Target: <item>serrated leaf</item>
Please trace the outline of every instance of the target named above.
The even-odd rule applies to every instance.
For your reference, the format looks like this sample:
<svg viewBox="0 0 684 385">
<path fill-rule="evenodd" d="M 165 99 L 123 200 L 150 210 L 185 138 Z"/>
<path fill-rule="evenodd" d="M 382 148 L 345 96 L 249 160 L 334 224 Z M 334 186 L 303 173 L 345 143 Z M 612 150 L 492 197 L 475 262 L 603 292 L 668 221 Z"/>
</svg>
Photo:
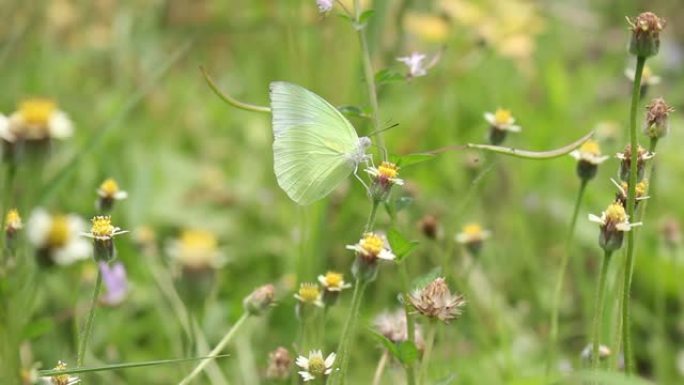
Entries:
<svg viewBox="0 0 684 385">
<path fill-rule="evenodd" d="M 414 279 L 411 284 L 411 291 L 424 288 L 426 286 L 431 282 L 442 275 L 441 267 L 436 267 L 427 273 Z"/>
<path fill-rule="evenodd" d="M 541 160 L 556 158 L 567 154 L 581 146 L 581 145 L 592 137 L 594 132 L 592 131 L 574 142 L 554 150 L 544 151 L 534 151 L 522 150 L 514 148 L 481 144 L 467 144 L 466 147 L 488 151 L 521 158 Z"/>
<path fill-rule="evenodd" d="M 419 352 L 415 344 L 411 341 L 403 341 L 396 344 L 397 348 L 397 358 L 402 364 L 406 365 L 410 365 L 414 363 L 418 358 Z"/>
<path fill-rule="evenodd" d="M 393 253 L 396 255 L 397 262 L 401 262 L 405 257 L 417 247 L 418 242 L 409 240 L 405 237 L 398 231 L 393 228 L 388 231 L 387 238 Z"/>
<path fill-rule="evenodd" d="M 114 364 L 97 367 L 74 368 L 62 370 L 39 370 L 38 374 L 45 377 L 63 374 L 74 374 L 125 369 L 173 364 L 177 363 L 193 361 L 198 361 L 208 359 L 215 359 L 230 356 L 227 354 L 222 355 L 187 358 L 173 359 L 126 363 Z"/>
<path fill-rule="evenodd" d="M 393 70 L 385 68 L 379 71 L 375 75 L 375 81 L 377 85 L 380 85 L 392 83 L 406 80 L 405 75 Z"/>
</svg>

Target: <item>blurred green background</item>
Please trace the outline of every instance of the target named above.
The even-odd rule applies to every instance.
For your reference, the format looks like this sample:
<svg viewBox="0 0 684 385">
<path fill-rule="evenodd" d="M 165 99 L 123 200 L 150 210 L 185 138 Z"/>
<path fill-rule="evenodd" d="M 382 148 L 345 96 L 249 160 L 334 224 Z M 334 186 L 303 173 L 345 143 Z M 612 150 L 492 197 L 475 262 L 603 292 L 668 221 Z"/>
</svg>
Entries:
<svg viewBox="0 0 684 385">
<path fill-rule="evenodd" d="M 137 233 L 118 238 L 119 257 L 127 268 L 132 291 L 122 306 L 98 309 L 88 365 L 199 355 L 202 338 L 212 347 L 241 313 L 242 299 L 259 284 L 278 282 L 282 298 L 270 314 L 249 324 L 219 363 L 226 379 L 235 384 L 263 384 L 268 352 L 280 345 L 291 347 L 297 328 L 292 295 L 296 282 L 311 281 L 330 268 L 348 273 L 353 257 L 343 246 L 357 242 L 370 206 L 362 190 L 352 177 L 332 197 L 307 208 L 298 207 L 278 188 L 272 170 L 270 117 L 228 107 L 209 90 L 198 68 L 202 64 L 222 88 L 243 101 L 267 105 L 269 81 L 286 80 L 303 85 L 337 105 L 368 106 L 357 38 L 348 21 L 334 14 L 319 16 L 314 0 L 217 0 L 127 1 L 105 0 L 3 1 L 0 7 L 0 112 L 10 114 L 24 97 L 42 96 L 54 99 L 76 124 L 75 137 L 56 145 L 43 175 L 29 177 L 23 191 L 40 190 L 40 206 L 92 217 L 96 188 L 106 177 L 114 177 L 130 196 L 114 210 L 114 223 L 126 229 L 153 228 L 158 252 L 146 253 L 134 245 Z M 376 11 L 368 26 L 374 68 L 406 71 L 394 58 L 418 51 L 433 55 L 444 49 L 441 58 L 427 76 L 380 86 L 380 116 L 383 124 L 400 124 L 385 134 L 389 152 L 400 155 L 486 139 L 487 126 L 482 113 L 509 107 L 524 131 L 508 137 L 507 145 L 528 149 L 551 149 L 567 143 L 595 128 L 605 154 L 619 152 L 626 144 L 630 85 L 623 70 L 634 65 L 626 52 L 628 32 L 624 17 L 649 9 L 668 19 L 660 54 L 648 64 L 663 82 L 649 88 L 645 101 L 660 95 L 679 111 L 684 103 L 682 77 L 684 9 L 679 1 L 577 1 L 374 0 L 364 4 Z M 430 376 L 436 384 L 455 373 L 457 384 L 513 384 L 542 383 L 552 292 L 579 182 L 572 157 L 540 162 L 454 151 L 400 172 L 407 183 L 395 196 L 412 198 L 412 203 L 397 216 L 397 227 L 421 245 L 407 262 L 414 278 L 429 272 L 448 253 L 447 281 L 470 299 L 464 318 L 440 329 Z M 684 374 L 682 255 L 662 245 L 661 225 L 666 218 L 681 219 L 684 207 L 680 199 L 684 177 L 680 114 L 674 113 L 671 134 L 659 145 L 656 192 L 638 235 L 633 307 L 635 344 L 640 373 L 663 384 L 680 384 Z M 73 315 L 85 316 L 95 268 L 86 262 L 71 267 L 36 272 L 34 301 L 21 309 L 30 317 L 21 351 L 24 367 L 39 361 L 51 368 L 59 358 L 74 364 L 76 332 Z M 561 366 L 580 368 L 579 353 L 588 341 L 599 257 L 598 228 L 586 220 L 587 213 L 599 214 L 612 201 L 618 160 L 612 158 L 601 166 L 581 208 L 561 316 Z M 398 307 L 398 270 L 387 264 L 368 291 L 351 367 L 353 384 L 368 384 L 382 351 L 366 329 L 378 311 Z M 165 251 L 170 240 L 189 227 L 214 232 L 228 263 L 209 278 L 175 274 Z M 465 284 L 461 277 L 464 255 L 451 240 L 464 224 L 476 221 L 493 232 L 476 263 L 487 288 Z M 88 383 L 131 384 L 167 384 L 176 382 L 192 368 L 187 364 L 87 375 Z M 330 311 L 323 350 L 335 349 L 350 295 Z M 442 237 L 431 241 L 421 233 L 419 222 L 427 214 L 438 218 Z M 609 282 L 609 303 L 615 305 L 623 253 L 615 256 Z M 382 383 L 403 381 L 401 367 L 392 364 Z M 667 299 L 664 319 L 654 310 L 662 288 Z M 603 329 L 612 336 L 617 313 L 609 312 Z M 367 121 L 353 118 L 360 135 L 371 131 Z M 386 212 L 379 213 L 378 229 L 390 223 Z M 196 323 L 196 333 L 187 334 L 188 317 Z M 484 163 L 490 168 L 475 185 Z M 174 301 L 174 286 L 183 302 Z"/>
</svg>

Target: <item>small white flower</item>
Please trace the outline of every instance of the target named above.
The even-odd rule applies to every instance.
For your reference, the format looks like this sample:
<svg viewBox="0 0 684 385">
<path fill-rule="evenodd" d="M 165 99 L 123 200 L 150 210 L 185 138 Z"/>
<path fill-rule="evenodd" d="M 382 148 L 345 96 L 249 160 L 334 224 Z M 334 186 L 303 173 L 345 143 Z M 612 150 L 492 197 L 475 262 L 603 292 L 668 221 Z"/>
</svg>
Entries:
<svg viewBox="0 0 684 385">
<path fill-rule="evenodd" d="M 387 161 L 383 161 L 378 167 L 369 167 L 364 170 L 380 183 L 387 186 L 392 185 L 404 185 L 404 180 L 397 177 L 399 168 L 396 164 Z"/>
<path fill-rule="evenodd" d="M 325 290 L 335 292 L 339 292 L 345 289 L 351 288 L 353 286 L 350 284 L 345 282 L 343 278 L 343 274 L 331 271 L 329 271 L 324 275 L 319 275 L 318 280 Z"/>
<path fill-rule="evenodd" d="M 33 140 L 56 139 L 65 139 L 73 135 L 73 124 L 66 113 L 58 109 L 56 104 L 53 100 L 36 98 L 23 101 L 19 106 L 18 110 L 9 116 L 9 126 L 4 134 L 0 129 L 0 136 L 7 141 L 13 142 L 18 139 Z"/>
<path fill-rule="evenodd" d="M 427 67 L 423 63 L 427 56 L 424 54 L 416 52 L 413 52 L 410 56 L 398 57 L 397 60 L 405 64 L 408 68 L 409 77 L 418 77 L 427 75 Z"/>
<path fill-rule="evenodd" d="M 100 197 L 104 199 L 119 200 L 125 200 L 128 196 L 127 192 L 120 189 L 118 183 L 112 178 L 108 178 L 98 188 L 97 192 Z"/>
<path fill-rule="evenodd" d="M 324 361 L 321 350 L 312 350 L 308 357 L 302 356 L 298 356 L 296 360 L 295 364 L 304 370 L 297 372 L 301 375 L 304 382 L 308 382 L 317 378 L 329 375 L 333 371 L 333 367 L 336 356 L 336 353 L 330 353 Z"/>
<path fill-rule="evenodd" d="M 516 133 L 521 131 L 521 127 L 519 125 L 515 125 L 515 119 L 512 115 L 510 110 L 506 109 L 499 108 L 493 113 L 489 112 L 485 112 L 484 115 L 485 120 L 493 127 L 499 130 L 505 131 L 516 132 Z"/>
<path fill-rule="evenodd" d="M 316 3 L 318 7 L 319 12 L 324 14 L 329 12 L 333 9 L 334 1 L 335 0 L 316 0 Z"/>
<path fill-rule="evenodd" d="M 619 203 L 613 203 L 604 211 L 603 211 L 600 217 L 590 213 L 588 217 L 591 222 L 594 222 L 600 224 L 602 228 L 615 229 L 615 230 L 624 232 L 629 231 L 634 227 L 639 226 L 643 223 L 640 222 L 636 223 L 629 223 L 629 217 L 626 213 L 623 206 Z"/>
<path fill-rule="evenodd" d="M 0 115 L 0 139 L 1 139 L 8 142 L 14 142 L 16 138 L 15 137 L 10 130 L 9 120 L 5 115 L 1 114 Z"/>
<path fill-rule="evenodd" d="M 53 262 L 62 265 L 68 265 L 73 263 L 90 257 L 92 250 L 91 244 L 86 240 L 78 236 L 85 231 L 86 226 L 84 221 L 79 217 L 75 215 L 57 215 L 53 216 L 43 209 L 38 208 L 32 213 L 27 224 L 27 236 L 31 244 L 40 250 L 48 252 Z"/>
<path fill-rule="evenodd" d="M 318 286 L 314 283 L 305 282 L 300 284 L 300 287 L 298 291 L 294 296 L 300 303 L 305 304 L 311 304 L 320 307 L 324 306 L 322 299 L 322 294 Z"/>
<path fill-rule="evenodd" d="M 355 252 L 366 260 L 373 261 L 377 259 L 389 260 L 393 260 L 397 257 L 391 251 L 387 242 L 384 238 L 374 233 L 366 233 L 357 244 L 351 245 L 347 245 L 346 248 L 350 250 L 354 250 Z"/>
<path fill-rule="evenodd" d="M 482 228 L 479 224 L 475 223 L 471 223 L 464 226 L 461 231 L 455 237 L 456 242 L 463 244 L 480 243 L 487 239 L 491 236 L 491 232 Z"/>
<path fill-rule="evenodd" d="M 578 161 L 582 161 L 587 162 L 593 165 L 599 165 L 611 157 L 607 156 L 602 156 L 599 144 L 593 140 L 586 140 L 578 149 L 571 152 L 570 155 L 571 156 Z"/>
</svg>

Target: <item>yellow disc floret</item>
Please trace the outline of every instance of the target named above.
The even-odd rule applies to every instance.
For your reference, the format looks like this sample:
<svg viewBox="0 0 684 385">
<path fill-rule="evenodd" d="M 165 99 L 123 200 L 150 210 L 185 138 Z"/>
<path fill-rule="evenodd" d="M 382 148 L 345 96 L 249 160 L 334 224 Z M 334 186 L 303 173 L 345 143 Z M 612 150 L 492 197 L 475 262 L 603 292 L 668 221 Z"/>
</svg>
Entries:
<svg viewBox="0 0 684 385">
<path fill-rule="evenodd" d="M 12 209 L 7 212 L 5 220 L 5 230 L 16 230 L 22 228 L 22 220 L 17 209 Z"/>
<path fill-rule="evenodd" d="M 359 245 L 365 254 L 375 256 L 379 255 L 382 250 L 384 246 L 384 240 L 379 236 L 373 233 L 368 233 L 364 235 L 364 236 Z"/>
<path fill-rule="evenodd" d="M 55 215 L 52 219 L 50 228 L 47 235 L 47 242 L 49 247 L 56 248 L 62 247 L 66 245 L 69 239 L 70 231 L 69 226 L 69 222 L 67 217 L 62 215 Z"/>
<path fill-rule="evenodd" d="M 639 198 L 646 196 L 648 189 L 648 181 L 646 180 L 642 180 L 642 181 L 636 184 L 636 188 L 635 189 L 636 193 L 636 197 Z"/>
<path fill-rule="evenodd" d="M 51 380 L 52 384 L 57 385 L 68 385 L 70 378 L 71 377 L 67 374 L 60 374 L 62 375 L 58 375 L 51 377 Z M 67 369 L 67 364 L 61 361 L 58 361 L 58 365 L 53 369 L 56 370 L 62 371 Z"/>
<path fill-rule="evenodd" d="M 112 178 L 108 178 L 100 185 L 99 189 L 102 195 L 106 197 L 114 197 L 119 191 L 119 187 L 116 181 Z"/>
<path fill-rule="evenodd" d="M 112 237 L 116 229 L 111 223 L 111 216 L 97 216 L 91 219 L 91 223 L 92 221 L 91 234 L 95 237 L 100 237 L 105 238 Z"/>
<path fill-rule="evenodd" d="M 511 111 L 507 109 L 502 109 L 500 108 L 495 111 L 494 118 L 494 120 L 495 124 L 499 126 L 503 126 L 507 125 L 511 123 L 512 117 Z"/>
<path fill-rule="evenodd" d="M 313 355 L 309 357 L 308 367 L 308 371 L 313 375 L 317 375 L 319 376 L 324 374 L 326 369 L 325 362 L 322 356 L 317 355 Z"/>
<path fill-rule="evenodd" d="M 579 149 L 580 152 L 598 156 L 602 155 L 601 154 L 601 152 L 599 143 L 593 140 L 587 140 L 587 141 L 583 143 Z"/>
<path fill-rule="evenodd" d="M 341 287 L 344 282 L 343 278 L 343 274 L 331 271 L 328 271 L 325 276 L 324 279 L 325 283 L 327 287 L 337 288 Z"/>
<path fill-rule="evenodd" d="M 468 224 L 463 227 L 463 233 L 471 237 L 478 237 L 482 236 L 483 231 L 482 227 L 478 224 L 473 223 L 469 224 Z"/>
<path fill-rule="evenodd" d="M 383 178 L 388 179 L 392 179 L 397 177 L 399 168 L 396 164 L 389 162 L 385 161 L 384 160 L 378 168 L 378 175 Z"/>
<path fill-rule="evenodd" d="M 57 107 L 53 100 L 37 98 L 35 99 L 29 99 L 22 102 L 19 106 L 19 112 L 24 121 L 29 124 L 44 126 L 48 123 L 52 115 L 56 111 Z"/>
<path fill-rule="evenodd" d="M 313 303 L 317 301 L 320 297 L 320 292 L 319 288 L 316 284 L 312 283 L 307 283 L 305 282 L 300 285 L 298 292 L 298 296 L 301 301 L 307 303 Z"/>
<path fill-rule="evenodd" d="M 627 215 L 623 206 L 620 203 L 616 202 L 607 207 L 605 213 L 606 221 L 614 223 L 622 223 L 627 221 Z"/>
</svg>

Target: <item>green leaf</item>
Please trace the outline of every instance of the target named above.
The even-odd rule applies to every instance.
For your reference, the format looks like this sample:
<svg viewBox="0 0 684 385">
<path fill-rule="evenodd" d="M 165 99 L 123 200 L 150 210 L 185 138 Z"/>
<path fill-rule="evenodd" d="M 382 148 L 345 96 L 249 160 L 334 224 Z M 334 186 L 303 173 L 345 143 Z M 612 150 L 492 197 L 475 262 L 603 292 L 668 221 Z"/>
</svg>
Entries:
<svg viewBox="0 0 684 385">
<path fill-rule="evenodd" d="M 417 289 L 421 289 L 427 286 L 431 282 L 442 275 L 441 267 L 436 267 L 427 273 L 413 280 L 410 291 L 416 290 Z"/>
<path fill-rule="evenodd" d="M 375 14 L 375 11 L 371 9 L 365 11 L 359 16 L 358 23 L 365 26 L 370 18 Z"/>
<path fill-rule="evenodd" d="M 594 132 L 592 131 L 574 142 L 557 149 L 546 151 L 534 151 L 522 150 L 509 147 L 505 147 L 481 144 L 467 144 L 466 147 L 488 151 L 521 158 L 542 160 L 543 159 L 550 159 L 559 157 L 567 154 L 579 147 L 593 136 Z"/>
<path fill-rule="evenodd" d="M 126 363 L 114 364 L 97 367 L 81 368 L 76 368 L 61 370 L 39 370 L 38 373 L 41 376 L 53 376 L 63 374 L 75 374 L 93 372 L 116 370 L 144 367 L 156 366 L 174 364 L 182 362 L 197 361 L 208 359 L 215 359 L 230 356 L 227 354 L 222 355 L 187 358 L 173 359 Z"/>
<path fill-rule="evenodd" d="M 369 327 L 370 334 L 375 337 L 384 347 L 392 356 L 398 358 L 399 353 L 397 345 L 376 330 Z"/>
<path fill-rule="evenodd" d="M 375 81 L 377 85 L 381 85 L 403 81 L 406 79 L 405 75 L 393 70 L 385 68 L 379 71 L 375 75 Z"/>
<path fill-rule="evenodd" d="M 22 339 L 26 339 L 28 340 L 36 338 L 49 332 L 54 328 L 54 323 L 52 319 L 48 318 L 42 318 L 31 322 L 25 326 L 22 335 Z"/>
<path fill-rule="evenodd" d="M 393 252 L 397 258 L 397 262 L 401 262 L 405 257 L 417 247 L 418 243 L 417 241 L 411 241 L 404 237 L 400 232 L 393 228 L 388 231 L 387 237 Z"/>
<path fill-rule="evenodd" d="M 397 358 L 402 364 L 406 365 L 410 365 L 416 361 L 418 357 L 419 353 L 418 349 L 415 344 L 411 341 L 403 341 L 396 344 L 397 348 Z"/>
<path fill-rule="evenodd" d="M 425 153 L 413 153 L 415 154 L 410 154 L 402 156 L 397 157 L 395 163 L 399 166 L 403 168 L 420 163 L 431 160 L 435 158 L 435 154 Z"/>
</svg>

